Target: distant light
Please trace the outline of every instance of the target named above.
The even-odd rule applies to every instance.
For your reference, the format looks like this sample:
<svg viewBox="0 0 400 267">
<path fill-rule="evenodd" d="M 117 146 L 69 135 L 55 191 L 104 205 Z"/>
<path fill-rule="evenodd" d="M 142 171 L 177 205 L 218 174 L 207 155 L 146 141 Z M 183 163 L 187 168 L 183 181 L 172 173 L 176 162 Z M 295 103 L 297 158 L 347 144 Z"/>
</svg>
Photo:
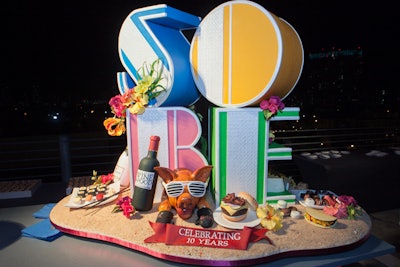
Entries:
<svg viewBox="0 0 400 267">
<path fill-rule="evenodd" d="M 29 113 L 25 112 L 23 114 L 24 116 L 28 116 L 26 115 Z"/>
<path fill-rule="evenodd" d="M 91 110 L 90 113 L 93 114 L 94 112 L 94 110 Z"/>
<path fill-rule="evenodd" d="M 53 114 L 48 114 L 49 117 L 53 120 L 58 120 L 60 115 L 60 114 L 61 113 L 57 112 Z"/>
<path fill-rule="evenodd" d="M 324 143 L 322 142 L 319 144 L 322 146 L 324 146 Z"/>
</svg>

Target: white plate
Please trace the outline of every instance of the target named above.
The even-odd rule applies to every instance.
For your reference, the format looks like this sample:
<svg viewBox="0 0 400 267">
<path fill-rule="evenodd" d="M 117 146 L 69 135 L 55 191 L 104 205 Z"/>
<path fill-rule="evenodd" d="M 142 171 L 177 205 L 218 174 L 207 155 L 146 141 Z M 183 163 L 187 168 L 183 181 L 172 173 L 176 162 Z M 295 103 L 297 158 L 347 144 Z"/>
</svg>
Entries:
<svg viewBox="0 0 400 267">
<path fill-rule="evenodd" d="M 93 200 L 89 202 L 87 201 L 81 204 L 78 204 L 74 203 L 74 198 L 76 197 L 79 190 L 79 187 L 75 187 L 72 192 L 69 200 L 65 205 L 66 207 L 75 208 L 79 208 L 92 202 L 96 202 L 96 198 L 93 198 Z M 115 182 L 107 186 L 107 192 L 114 191 L 110 193 L 112 194 L 117 193 L 120 189 L 120 184 L 119 182 Z M 115 200 L 118 196 L 118 194 L 98 204 L 99 206 L 102 205 L 109 203 Z M 107 194 L 103 197 L 107 197 L 108 192 Z M 90 205 L 86 206 L 88 207 L 92 206 Z"/>
<path fill-rule="evenodd" d="M 308 191 L 316 191 L 312 189 L 307 189 L 305 190 L 291 190 L 292 194 L 296 195 L 296 199 L 302 206 L 306 207 L 315 208 L 313 209 L 318 209 L 322 210 L 325 206 L 326 205 L 307 205 L 304 200 L 300 197 L 302 193 L 306 193 Z M 324 195 L 330 194 L 336 196 L 338 195 L 332 192 L 333 191 L 325 190 L 325 191 L 323 194 L 319 194 L 320 198 L 321 197 Z"/>
<path fill-rule="evenodd" d="M 219 207 L 213 212 L 214 221 L 218 224 L 227 228 L 234 229 L 243 229 L 245 225 L 246 226 L 249 227 L 254 227 L 260 224 L 260 218 L 258 218 L 254 210 L 249 209 L 247 216 L 244 220 L 237 222 L 235 222 L 229 221 L 222 216 L 222 212 L 220 207 Z"/>
</svg>

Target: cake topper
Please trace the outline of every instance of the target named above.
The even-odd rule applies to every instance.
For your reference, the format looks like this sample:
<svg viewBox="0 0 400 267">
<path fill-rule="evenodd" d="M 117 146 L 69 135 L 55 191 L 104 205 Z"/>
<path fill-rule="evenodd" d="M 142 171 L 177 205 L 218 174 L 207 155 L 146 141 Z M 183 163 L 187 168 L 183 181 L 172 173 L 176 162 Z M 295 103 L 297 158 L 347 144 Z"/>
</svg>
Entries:
<svg viewBox="0 0 400 267">
<path fill-rule="evenodd" d="M 208 179 L 211 173 L 212 166 L 207 166 L 201 167 L 193 172 L 190 170 L 185 168 L 181 168 L 174 170 L 164 167 L 154 167 L 163 181 L 164 192 L 162 201 L 159 206 L 159 213 L 157 218 L 157 222 L 170 223 L 173 217 L 172 209 L 176 210 L 178 216 L 184 220 L 191 218 L 195 209 L 198 209 L 197 213 L 198 217 L 196 224 L 198 224 L 205 228 L 211 227 L 213 223 L 213 219 L 211 207 L 206 198 L 206 192 L 208 183 Z"/>
</svg>

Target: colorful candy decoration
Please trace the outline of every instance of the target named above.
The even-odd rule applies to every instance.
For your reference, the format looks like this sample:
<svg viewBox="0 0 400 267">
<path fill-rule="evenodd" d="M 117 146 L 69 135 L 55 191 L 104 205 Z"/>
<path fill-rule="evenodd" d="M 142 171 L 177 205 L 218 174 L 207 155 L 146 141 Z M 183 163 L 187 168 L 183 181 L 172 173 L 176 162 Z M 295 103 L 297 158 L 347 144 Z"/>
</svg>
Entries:
<svg viewBox="0 0 400 267">
<path fill-rule="evenodd" d="M 200 18 L 195 16 L 162 4 L 138 9 L 131 12 L 122 24 L 118 39 L 120 60 L 126 71 L 117 74 L 117 81 L 121 94 L 128 88 L 132 88 L 133 83 L 136 83 L 139 78 L 138 70 L 145 62 L 150 63 L 158 59 L 162 60 L 163 66 L 163 73 L 165 76 L 163 80 L 163 86 L 167 88 L 166 92 L 157 97 L 157 101 L 153 106 L 188 106 L 196 102 L 200 96 L 192 78 L 188 56 L 190 48 L 190 43 L 184 36 L 181 31 L 184 29 L 196 28 L 199 24 Z"/>
<path fill-rule="evenodd" d="M 160 143 L 157 156 L 161 166 L 172 169 L 183 168 L 194 170 L 208 164 L 207 160 L 195 146 L 201 137 L 202 131 L 201 125 L 199 119 L 193 111 L 187 108 L 181 107 L 163 107 L 158 108 L 149 108 L 141 115 L 129 115 L 128 126 L 128 148 L 130 152 L 131 164 L 131 187 L 134 183 L 133 179 L 136 177 L 136 172 L 140 159 L 146 155 L 148 148 L 148 140 L 151 135 L 156 135 L 160 136 Z M 162 185 L 158 184 L 155 199 L 155 201 L 160 199 L 162 191 Z"/>
<path fill-rule="evenodd" d="M 274 95 L 284 99 L 296 85 L 303 67 L 303 49 L 301 41 L 295 30 L 289 23 L 269 12 L 259 5 L 250 1 L 229 1 L 215 8 L 201 22 L 193 38 L 190 53 L 191 65 L 194 79 L 201 94 L 211 102 L 220 107 L 245 107 L 258 105 L 262 99 L 268 98 Z"/>
</svg>

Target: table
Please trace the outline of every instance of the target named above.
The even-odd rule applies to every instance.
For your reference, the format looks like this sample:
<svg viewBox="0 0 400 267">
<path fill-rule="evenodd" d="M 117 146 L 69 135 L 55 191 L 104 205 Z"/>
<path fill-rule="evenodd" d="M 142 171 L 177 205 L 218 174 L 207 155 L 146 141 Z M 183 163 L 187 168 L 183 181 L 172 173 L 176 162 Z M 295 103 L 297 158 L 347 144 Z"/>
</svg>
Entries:
<svg viewBox="0 0 400 267">
<path fill-rule="evenodd" d="M 0 266 L 56 266 L 60 267 L 67 266 L 94 266 L 98 267 L 105 266 L 117 266 L 122 267 L 127 266 L 188 266 L 151 257 L 145 254 L 112 244 L 68 235 L 64 235 L 51 242 L 43 241 L 32 238 L 22 237 L 19 236 L 20 230 L 39 221 L 32 216 L 33 213 L 43 207 L 43 205 L 33 205 L 11 208 L 0 208 Z M 293 257 L 275 261 L 257 266 L 330 266 L 335 267 L 341 265 L 348 264 L 388 254 L 395 253 L 395 247 L 373 236 L 372 236 L 360 246 L 352 250 L 340 253 L 317 256 L 303 257 Z"/>
<path fill-rule="evenodd" d="M 340 158 L 331 157 L 327 160 L 320 157 L 314 159 L 301 155 L 293 155 L 293 158 L 300 171 L 303 181 L 307 183 L 310 189 L 316 189 L 329 190 L 335 192 L 336 194 L 353 195 L 359 203 L 366 211 L 370 213 L 382 210 L 387 210 L 399 208 L 398 179 L 400 176 L 400 155 L 395 154 L 393 150 L 381 150 L 387 154 L 385 156 L 367 155 L 372 150 L 355 150 L 347 151 L 348 154 L 342 153 Z"/>
</svg>

